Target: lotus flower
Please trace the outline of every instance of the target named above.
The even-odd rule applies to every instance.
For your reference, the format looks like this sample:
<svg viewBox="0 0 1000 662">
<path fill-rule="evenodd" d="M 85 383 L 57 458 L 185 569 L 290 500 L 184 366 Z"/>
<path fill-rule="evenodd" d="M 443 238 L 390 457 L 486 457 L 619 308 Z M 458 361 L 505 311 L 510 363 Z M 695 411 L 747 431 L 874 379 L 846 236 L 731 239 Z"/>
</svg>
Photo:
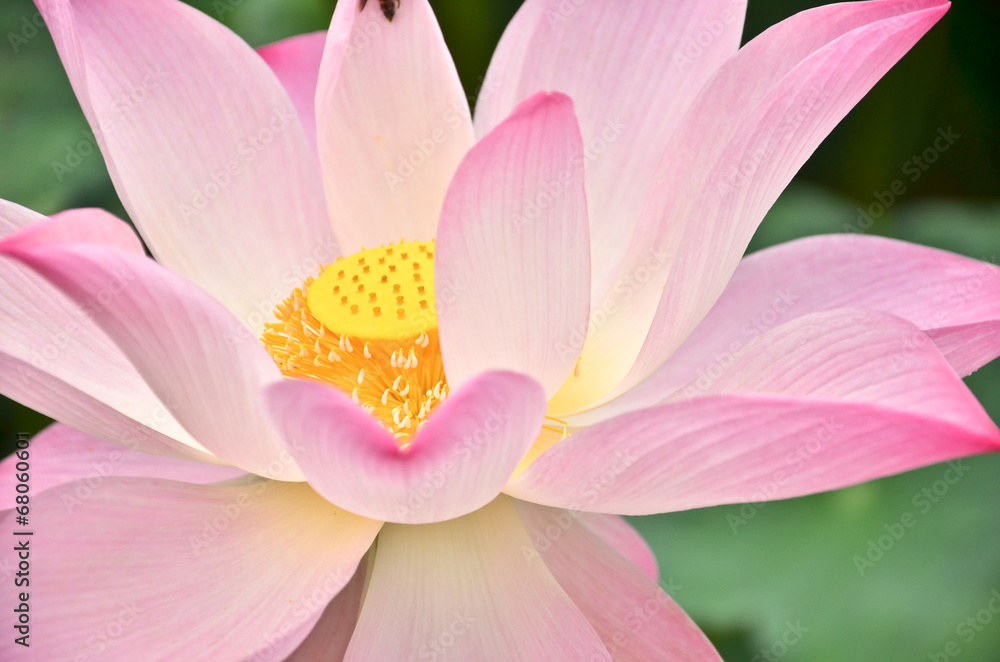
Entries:
<svg viewBox="0 0 1000 662">
<path fill-rule="evenodd" d="M 875 237 L 833 236 L 801 240 L 740 259 L 752 234 L 781 190 L 830 129 L 949 8 L 944 0 L 882 0 L 824 6 L 789 18 L 740 48 L 741 1 L 527 0 L 494 55 L 473 119 L 428 1 L 338 2 L 329 32 L 298 37 L 255 51 L 217 23 L 175 0 L 37 0 L 123 202 L 155 261 L 128 225 L 97 209 L 72 210 L 47 219 L 8 202 L 0 206 L 1 392 L 58 420 L 20 453 L 30 468 L 30 504 L 14 503 L 15 457 L 3 465 L 4 532 L 33 531 L 23 597 L 3 590 L 4 613 L 21 608 L 20 645 L 7 633 L 0 644 L 4 659 L 85 660 L 719 660 L 711 644 L 657 582 L 656 559 L 621 516 L 810 494 L 1000 447 L 1000 433 L 960 379 L 1000 354 L 1000 269 L 958 256 Z M 20 572 L 20 557 L 5 546 L 5 573 Z"/>
</svg>

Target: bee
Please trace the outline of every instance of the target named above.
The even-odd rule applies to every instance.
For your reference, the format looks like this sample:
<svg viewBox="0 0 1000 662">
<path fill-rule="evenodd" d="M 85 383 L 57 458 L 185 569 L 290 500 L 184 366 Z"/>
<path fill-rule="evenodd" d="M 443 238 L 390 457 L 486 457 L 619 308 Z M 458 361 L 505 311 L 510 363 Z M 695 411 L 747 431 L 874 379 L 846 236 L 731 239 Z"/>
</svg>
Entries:
<svg viewBox="0 0 1000 662">
<path fill-rule="evenodd" d="M 379 4 L 382 12 L 388 21 L 392 21 L 400 4 L 401 0 L 379 0 Z M 360 0 L 360 8 L 363 10 L 367 4 L 367 0 Z"/>
</svg>

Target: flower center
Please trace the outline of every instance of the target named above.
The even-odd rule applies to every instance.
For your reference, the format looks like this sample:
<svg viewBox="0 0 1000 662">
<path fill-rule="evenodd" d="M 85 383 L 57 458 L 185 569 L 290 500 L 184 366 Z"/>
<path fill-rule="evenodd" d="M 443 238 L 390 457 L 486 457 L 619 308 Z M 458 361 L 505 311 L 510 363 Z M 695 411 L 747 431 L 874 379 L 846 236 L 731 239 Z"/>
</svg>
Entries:
<svg viewBox="0 0 1000 662">
<path fill-rule="evenodd" d="M 309 278 L 275 309 L 276 322 L 267 324 L 262 340 L 285 376 L 321 381 L 335 386 L 351 396 L 403 444 L 423 425 L 433 408 L 448 397 L 438 337 L 433 282 L 434 242 L 405 242 L 362 251 L 340 259 L 325 268 L 317 278 Z"/>
</svg>

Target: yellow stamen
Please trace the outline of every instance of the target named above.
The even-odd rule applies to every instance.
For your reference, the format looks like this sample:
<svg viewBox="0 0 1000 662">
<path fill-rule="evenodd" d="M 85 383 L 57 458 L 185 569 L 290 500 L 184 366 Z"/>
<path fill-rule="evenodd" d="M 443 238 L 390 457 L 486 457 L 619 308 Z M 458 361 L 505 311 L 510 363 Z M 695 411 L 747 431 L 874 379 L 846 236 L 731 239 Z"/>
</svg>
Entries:
<svg viewBox="0 0 1000 662">
<path fill-rule="evenodd" d="M 569 422 L 546 415 L 546 424 L 542 426 L 541 430 L 534 444 L 513 474 L 518 475 L 529 466 L 546 451 L 565 440 L 569 434 Z"/>
<path fill-rule="evenodd" d="M 433 242 L 410 242 L 363 251 L 340 259 L 325 268 L 317 278 L 309 278 L 275 309 L 276 322 L 268 324 L 261 339 L 285 375 L 329 383 L 343 391 L 378 420 L 404 446 L 448 393 L 439 346 L 433 284 Z M 387 304 L 397 314 L 386 314 L 382 306 Z"/>
</svg>

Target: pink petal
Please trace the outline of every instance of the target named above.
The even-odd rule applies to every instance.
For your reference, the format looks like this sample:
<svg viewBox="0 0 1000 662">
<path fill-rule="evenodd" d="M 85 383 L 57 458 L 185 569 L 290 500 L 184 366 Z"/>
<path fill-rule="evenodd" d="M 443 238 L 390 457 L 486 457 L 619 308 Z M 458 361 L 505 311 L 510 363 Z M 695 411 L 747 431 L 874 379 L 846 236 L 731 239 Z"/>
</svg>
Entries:
<svg viewBox="0 0 1000 662">
<path fill-rule="evenodd" d="M 542 563 L 528 563 L 535 550 L 512 500 L 501 497 L 485 508 L 460 519 L 417 527 L 386 525 L 380 534 L 370 579 L 357 626 L 344 662 L 364 662 L 399 659 L 400 652 L 425 659 L 443 659 L 482 662 L 498 660 L 607 660 L 607 652 L 596 633 Z"/>
<path fill-rule="evenodd" d="M 628 413 L 580 431 L 547 452 L 510 482 L 505 492 L 522 499 L 559 507 L 631 514 L 646 514 L 730 503 L 786 498 L 832 489 L 968 455 L 1000 450 L 1000 432 L 925 334 L 901 319 L 872 313 L 842 310 L 805 316 L 777 328 L 753 343 L 734 365 L 707 389 L 707 395 Z"/>
<path fill-rule="evenodd" d="M 296 36 L 258 48 L 257 52 L 269 66 L 286 90 L 296 110 L 303 129 L 310 144 L 316 146 L 316 127 L 315 104 L 320 66 L 327 37 L 326 32 L 316 32 Z"/>
<path fill-rule="evenodd" d="M 305 639 L 284 662 L 315 662 L 319 660 L 339 661 L 343 659 L 357 622 L 365 586 L 366 574 L 366 562 L 363 558 L 352 580 L 341 590 L 325 610 L 319 620 Z"/>
<path fill-rule="evenodd" d="M 207 464 L 188 460 L 161 457 L 101 440 L 62 424 L 57 423 L 49 426 L 30 439 L 26 455 L 29 464 L 30 486 L 32 495 L 79 479 L 77 497 L 89 495 L 112 477 L 139 477 L 160 478 L 199 484 L 218 482 L 246 475 L 234 467 Z M 0 463 L 0 510 L 15 507 L 16 465 L 25 458 L 12 454 Z"/>
<path fill-rule="evenodd" d="M 276 365 L 258 341 L 242 337 L 244 327 L 224 307 L 199 288 L 147 258 L 96 244 L 54 240 L 48 234 L 49 220 L 24 229 L 0 242 L 0 254 L 15 259 L 33 270 L 78 305 L 88 307 L 94 321 L 115 344 L 178 421 L 209 451 L 228 463 L 255 474 L 287 480 L 302 480 L 299 469 L 257 412 L 256 395 L 263 385 L 283 379 Z M 86 223 L 76 223 L 75 227 L 86 240 Z"/>
<path fill-rule="evenodd" d="M 738 52 L 707 83 L 674 134 L 656 176 L 657 186 L 647 201 L 622 272 L 631 277 L 620 292 L 610 291 L 606 297 L 617 305 L 614 314 L 589 337 L 580 368 L 580 379 L 570 382 L 553 407 L 568 412 L 618 395 L 639 383 L 674 352 L 706 314 L 725 287 L 763 215 L 818 144 L 894 63 L 948 10 L 947 0 L 891 0 L 834 4 L 798 14 L 763 33 Z"/>
<path fill-rule="evenodd" d="M 164 455 L 213 461 L 212 457 L 182 428 L 119 349 L 82 309 L 34 272 L 15 261 L 0 257 L 0 370 L 0 393 L 86 432 L 134 449 Z M 42 224 L 39 230 L 55 241 L 73 232 L 90 241 L 102 243 L 142 256 L 142 244 L 129 226 L 102 210 L 84 209 L 64 212 L 47 221 L 45 217 L 8 202 L 0 201 L 0 239 L 32 224 Z"/>
<path fill-rule="evenodd" d="M 33 496 L 29 528 L 16 524 L 8 515 L 0 525 L 6 541 L 29 541 L 31 565 L 31 659 L 74 660 L 100 652 L 102 661 L 147 660 L 153 650 L 157 659 L 223 662 L 239 662 L 308 624 L 316 622 L 331 599 L 347 584 L 382 525 L 336 509 L 304 485 L 265 481 L 219 486 L 196 485 L 152 479 L 110 478 L 85 499 L 76 497 L 78 484 L 70 484 Z M 0 642 L 0 655 L 9 660 L 19 648 L 7 635 Z M 0 552 L 7 563 L 17 558 L 13 542 Z M 11 534 L 24 529 L 35 532 L 32 537 Z"/>
<path fill-rule="evenodd" d="M 623 518 L 618 516 L 599 513 L 574 513 L 574 517 L 588 528 L 595 535 L 642 571 L 655 582 L 659 582 L 659 566 L 655 555 L 643 537 Z"/>
<path fill-rule="evenodd" d="M 538 553 L 529 562 L 544 564 L 600 636 L 614 662 L 647 662 L 653 660 L 667 660 L 679 662 L 723 662 L 708 639 L 665 590 L 576 519 L 581 514 L 518 502 L 518 509 Z"/>
<path fill-rule="evenodd" d="M 958 374 L 966 376 L 974 372 L 1000 355 L 1000 320 L 995 319 L 959 326 L 952 326 L 927 330 L 927 334 L 934 342 Z"/>
<path fill-rule="evenodd" d="M 16 231 L 45 218 L 45 217 L 31 210 L 6 200 L 0 199 L 0 238 L 4 237 Z"/>
<path fill-rule="evenodd" d="M 335 9 L 320 72 L 316 109 L 318 142 L 328 204 L 336 232 L 346 253 L 404 240 L 429 240 L 434 237 L 447 186 L 462 158 L 474 142 L 471 117 L 464 92 L 428 0 L 407 0 L 401 3 L 391 24 L 381 13 L 378 1 L 372 1 L 360 12 L 360 2 L 340 2 Z"/>
<path fill-rule="evenodd" d="M 519 106 L 512 116 L 478 144 L 461 165 L 446 199 L 437 241 L 435 284 L 442 351 L 449 383 L 456 385 L 487 369 L 505 369 L 527 373 L 542 383 L 550 396 L 572 371 L 586 332 L 589 308 L 590 259 L 580 135 L 573 114 L 572 101 L 560 94 L 539 94 Z"/>
<path fill-rule="evenodd" d="M 874 236 L 840 235 L 805 238 L 762 251 L 744 259 L 714 308 L 672 357 L 640 385 L 607 405 L 580 417 L 580 422 L 604 419 L 619 412 L 650 406 L 690 383 L 698 391 L 744 351 L 748 344 L 767 330 L 806 314 L 842 307 L 885 312 L 908 320 L 929 334 L 958 373 L 966 376 L 1000 354 L 1000 270 L 996 266 L 938 250 Z"/>
<path fill-rule="evenodd" d="M 0 393 L 17 401 L 23 405 L 116 445 L 159 456 L 209 463 L 225 463 L 206 451 L 194 441 L 141 380 L 142 389 L 135 392 L 136 400 L 130 408 L 131 415 L 126 415 L 111 405 L 81 389 L 75 387 L 52 373 L 0 352 Z M 107 401 L 127 401 L 128 391 L 108 390 Z M 142 413 L 143 399 L 142 391 L 147 391 L 155 403 Z M 108 387 L 117 386 L 112 381 Z"/>
<path fill-rule="evenodd" d="M 601 295 L 611 286 L 668 142 L 686 110 L 711 74 L 739 48 L 745 8 L 742 0 L 688 0 L 675 2 L 602 0 L 569 3 L 562 0 L 528 0 L 507 28 L 493 58 L 475 109 L 477 132 L 481 137 L 500 124 L 520 102 L 538 91 L 556 90 L 573 98 L 586 147 L 587 188 L 594 269 L 595 295 Z"/>
<path fill-rule="evenodd" d="M 119 195 L 157 260 L 194 281 L 233 311 L 247 326 L 258 332 L 275 305 L 288 294 L 287 277 L 298 283 L 340 254 L 329 227 L 315 157 L 289 97 L 275 76 L 249 46 L 222 25 L 182 3 L 169 0 L 36 0 L 55 42 L 77 96 L 96 135 Z"/>
<path fill-rule="evenodd" d="M 90 243 L 96 243 L 139 255 L 145 255 L 141 240 L 129 226 L 113 215 L 101 209 L 93 208 L 74 209 L 55 214 L 49 219 L 37 213 L 8 201 L 0 200 L 0 238 L 4 238 L 37 223 L 41 225 L 36 231 L 36 236 L 51 241 L 62 241 L 72 238 Z"/>
<path fill-rule="evenodd" d="M 453 393 L 431 416 L 410 445 L 402 450 L 391 434 L 340 391 L 320 383 L 292 380 L 270 386 L 264 393 L 264 404 L 270 419 L 314 488 L 335 504 L 366 517 L 399 523 L 420 524 L 455 518 L 482 507 L 497 496 L 535 440 L 545 415 L 545 398 L 540 386 L 530 378 L 512 373 L 484 373 Z"/>
</svg>

